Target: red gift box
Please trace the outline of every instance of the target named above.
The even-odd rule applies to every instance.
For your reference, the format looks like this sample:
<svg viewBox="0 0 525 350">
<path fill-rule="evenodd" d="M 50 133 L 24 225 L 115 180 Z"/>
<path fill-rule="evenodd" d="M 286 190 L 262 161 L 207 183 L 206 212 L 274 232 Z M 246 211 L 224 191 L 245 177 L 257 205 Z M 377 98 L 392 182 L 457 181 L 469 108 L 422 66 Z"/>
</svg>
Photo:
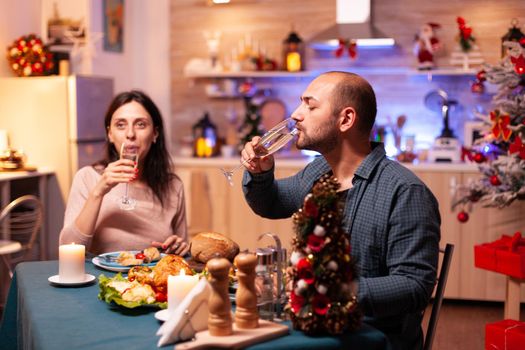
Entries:
<svg viewBox="0 0 525 350">
<path fill-rule="evenodd" d="M 525 239 L 521 237 L 521 232 L 516 232 L 514 236 L 502 235 L 502 238 L 493 242 L 481 244 L 474 247 L 475 253 L 475 266 L 481 268 L 505 274 L 516 278 L 523 279 L 525 278 Z"/>
<path fill-rule="evenodd" d="M 508 319 L 492 323 L 486 324 L 485 329 L 485 350 L 520 350 L 524 349 L 525 343 L 525 322 L 522 322 Z"/>
</svg>

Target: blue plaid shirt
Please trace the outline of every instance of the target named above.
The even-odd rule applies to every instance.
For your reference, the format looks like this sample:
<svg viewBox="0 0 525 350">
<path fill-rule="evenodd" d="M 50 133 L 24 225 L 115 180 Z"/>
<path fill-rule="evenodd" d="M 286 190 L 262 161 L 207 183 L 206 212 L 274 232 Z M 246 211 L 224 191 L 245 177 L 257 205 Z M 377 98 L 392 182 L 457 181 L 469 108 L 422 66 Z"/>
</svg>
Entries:
<svg viewBox="0 0 525 350">
<path fill-rule="evenodd" d="M 345 204 L 343 226 L 351 237 L 351 253 L 360 271 L 358 297 L 359 304 L 365 313 L 365 321 L 384 331 L 389 337 L 395 348 L 411 349 L 421 347 L 422 341 L 421 320 L 423 311 L 428 303 L 434 287 L 439 251 L 440 229 L 440 218 L 437 200 L 428 188 L 409 170 L 397 162 L 387 159 L 382 144 L 372 143 L 373 149 L 356 170 L 352 187 L 348 192 Z M 302 206 L 304 198 L 310 191 L 313 185 L 323 174 L 331 173 L 331 168 L 323 157 L 318 157 L 297 174 L 288 178 L 275 180 L 273 171 L 258 174 L 244 173 L 243 190 L 248 203 L 255 213 L 263 217 L 276 219 L 289 217 Z"/>
</svg>

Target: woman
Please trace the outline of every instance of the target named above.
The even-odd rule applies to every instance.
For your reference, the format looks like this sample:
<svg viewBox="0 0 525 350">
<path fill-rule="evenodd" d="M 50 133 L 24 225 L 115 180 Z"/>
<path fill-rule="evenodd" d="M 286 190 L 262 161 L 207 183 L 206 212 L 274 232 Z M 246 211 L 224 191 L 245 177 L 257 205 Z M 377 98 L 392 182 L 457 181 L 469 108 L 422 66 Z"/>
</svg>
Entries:
<svg viewBox="0 0 525 350">
<path fill-rule="evenodd" d="M 97 254 L 111 251 L 132 250 L 139 250 L 152 246 L 158 247 L 168 253 L 183 255 L 188 252 L 185 206 L 183 187 L 179 178 L 174 174 L 171 160 L 166 148 L 163 123 L 160 112 L 152 100 L 142 92 L 133 90 L 118 94 L 110 105 L 105 117 L 105 125 L 107 132 L 106 154 L 105 159 L 91 166 L 84 167 L 78 171 L 74 178 L 66 210 L 63 228 L 60 235 L 60 244 L 76 243 L 86 245 L 88 251 Z M 138 152 L 138 164 L 131 160 L 118 158 L 123 142 Z M 129 196 L 137 202 L 134 210 L 122 210 L 119 205 L 126 190 L 126 183 L 129 187 Z"/>
</svg>

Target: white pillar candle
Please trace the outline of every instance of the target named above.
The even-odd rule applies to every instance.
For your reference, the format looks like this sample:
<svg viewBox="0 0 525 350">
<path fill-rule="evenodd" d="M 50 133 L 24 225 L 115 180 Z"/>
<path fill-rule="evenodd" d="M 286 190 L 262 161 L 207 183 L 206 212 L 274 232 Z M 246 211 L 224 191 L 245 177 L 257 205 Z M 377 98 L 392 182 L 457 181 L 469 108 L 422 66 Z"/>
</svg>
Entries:
<svg viewBox="0 0 525 350">
<path fill-rule="evenodd" d="M 7 130 L 0 129 L 0 155 L 6 150 L 9 148 L 8 135 Z"/>
<path fill-rule="evenodd" d="M 168 276 L 168 311 L 173 312 L 191 290 L 197 285 L 198 281 L 198 276 L 196 275 L 193 276 L 185 275 L 185 272 L 182 268 L 178 276 Z"/>
<path fill-rule="evenodd" d="M 82 282 L 85 278 L 85 245 L 73 244 L 61 245 L 59 247 L 59 281 L 67 283 L 70 282 Z"/>
</svg>

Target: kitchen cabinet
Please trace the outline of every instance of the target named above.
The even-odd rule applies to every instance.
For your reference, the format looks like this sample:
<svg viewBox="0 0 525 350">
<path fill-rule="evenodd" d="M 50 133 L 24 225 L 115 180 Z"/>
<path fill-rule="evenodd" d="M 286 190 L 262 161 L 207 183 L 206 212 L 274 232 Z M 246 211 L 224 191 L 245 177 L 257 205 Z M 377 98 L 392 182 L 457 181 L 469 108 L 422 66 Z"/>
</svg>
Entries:
<svg viewBox="0 0 525 350">
<path fill-rule="evenodd" d="M 471 178 L 479 176 L 476 165 L 454 164 L 424 164 L 420 165 L 407 165 L 432 191 L 438 200 L 442 219 L 441 232 L 441 246 L 450 243 L 455 244 L 455 249 L 445 293 L 446 298 L 458 299 L 504 301 L 506 280 L 503 275 L 474 267 L 474 245 L 495 240 L 503 234 L 512 234 L 518 230 L 525 233 L 525 203 L 517 202 L 508 208 L 501 210 L 477 206 L 470 214 L 470 220 L 466 223 L 460 223 L 456 218 L 457 212 L 452 212 L 450 206 L 453 193 L 453 185 L 465 183 Z M 262 218 L 253 213 L 244 200 L 241 187 L 242 171 L 237 171 L 234 175 L 234 187 L 229 186 L 219 168 L 232 168 L 238 165 L 239 160 L 235 158 L 213 158 L 207 159 L 185 158 L 174 158 L 178 174 L 184 182 L 190 232 L 190 236 L 205 230 L 211 230 L 222 233 L 237 242 L 242 249 L 252 250 L 268 242 L 256 242 L 256 237 L 265 232 L 275 233 L 280 236 L 284 247 L 290 249 L 294 233 L 292 219 L 272 220 Z M 306 164 L 308 160 L 276 159 L 276 177 L 281 178 L 294 174 Z M 521 300 L 525 300 L 525 289 L 521 287 Z"/>
</svg>

